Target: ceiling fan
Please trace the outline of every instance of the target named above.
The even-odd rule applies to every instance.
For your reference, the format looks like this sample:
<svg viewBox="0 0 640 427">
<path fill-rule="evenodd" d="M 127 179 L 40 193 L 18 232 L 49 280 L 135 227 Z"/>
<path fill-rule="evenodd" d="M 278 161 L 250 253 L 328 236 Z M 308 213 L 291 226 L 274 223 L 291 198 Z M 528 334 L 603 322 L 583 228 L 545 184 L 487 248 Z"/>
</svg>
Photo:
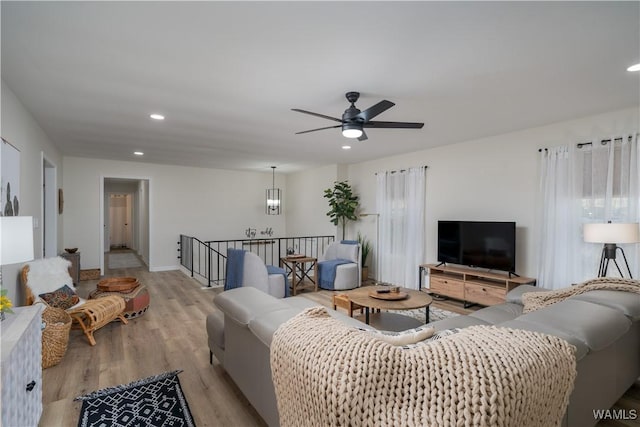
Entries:
<svg viewBox="0 0 640 427">
<path fill-rule="evenodd" d="M 341 124 L 330 126 L 299 132 L 295 134 L 302 134 L 316 131 L 341 127 L 343 136 L 350 138 L 357 138 L 360 142 L 368 139 L 363 128 L 394 128 L 419 129 L 423 127 L 425 123 L 403 122 L 377 121 L 370 121 L 375 117 L 395 105 L 394 103 L 387 100 L 386 99 L 361 112 L 355 105 L 360 96 L 360 92 L 347 92 L 345 97 L 352 104 L 343 114 L 341 119 L 300 109 L 291 109 L 294 111 L 311 115 L 331 120 Z"/>
</svg>

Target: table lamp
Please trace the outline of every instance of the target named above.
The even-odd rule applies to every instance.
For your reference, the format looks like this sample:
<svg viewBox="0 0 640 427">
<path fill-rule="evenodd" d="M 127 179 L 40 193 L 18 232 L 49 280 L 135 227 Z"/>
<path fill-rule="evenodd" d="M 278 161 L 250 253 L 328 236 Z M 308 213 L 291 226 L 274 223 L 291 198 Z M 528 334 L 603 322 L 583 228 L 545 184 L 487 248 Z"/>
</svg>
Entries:
<svg viewBox="0 0 640 427">
<path fill-rule="evenodd" d="M 598 277 L 605 277 L 607 272 L 609 262 L 613 261 L 621 277 L 625 277 L 616 260 L 616 254 L 619 249 L 623 258 L 630 278 L 632 278 L 631 272 L 623 249 L 616 245 L 624 243 L 635 243 L 640 242 L 640 228 L 638 223 L 609 223 L 593 223 L 584 225 L 584 241 L 592 243 L 600 243 L 604 244 L 602 252 L 598 274 Z"/>
<path fill-rule="evenodd" d="M 33 231 L 33 219 L 29 216 L 6 216 L 0 218 L 0 239 L 1 243 L 0 250 L 0 266 L 19 263 L 29 261 L 34 259 Z M 2 274 L 0 268 L 0 284 L 2 281 Z"/>
</svg>

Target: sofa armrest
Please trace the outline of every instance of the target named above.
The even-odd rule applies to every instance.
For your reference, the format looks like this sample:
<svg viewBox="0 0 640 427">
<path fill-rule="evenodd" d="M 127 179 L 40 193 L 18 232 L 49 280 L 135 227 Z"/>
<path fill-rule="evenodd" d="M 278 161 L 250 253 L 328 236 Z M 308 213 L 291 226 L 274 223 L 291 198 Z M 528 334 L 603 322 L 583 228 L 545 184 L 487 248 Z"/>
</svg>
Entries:
<svg viewBox="0 0 640 427">
<path fill-rule="evenodd" d="M 215 305 L 228 317 L 232 319 L 237 323 L 246 326 L 255 317 L 269 311 L 285 309 L 289 306 L 276 298 L 252 287 L 241 287 L 222 292 L 214 298 Z"/>
<path fill-rule="evenodd" d="M 513 303 L 523 305 L 522 300 L 522 294 L 529 292 L 545 292 L 550 290 L 548 289 L 540 288 L 535 286 L 529 285 L 520 285 L 510 291 L 506 295 L 505 302 L 509 303 Z"/>
</svg>

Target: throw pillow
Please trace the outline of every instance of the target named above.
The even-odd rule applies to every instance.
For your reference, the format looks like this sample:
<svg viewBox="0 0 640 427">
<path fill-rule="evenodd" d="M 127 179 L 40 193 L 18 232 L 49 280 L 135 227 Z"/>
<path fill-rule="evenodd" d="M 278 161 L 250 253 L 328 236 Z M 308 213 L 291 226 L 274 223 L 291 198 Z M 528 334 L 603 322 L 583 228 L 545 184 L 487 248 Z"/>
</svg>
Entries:
<svg viewBox="0 0 640 427">
<path fill-rule="evenodd" d="M 454 328 L 437 332 L 436 333 L 434 328 L 426 325 L 400 332 L 389 331 L 367 330 L 360 328 L 356 328 L 368 333 L 376 338 L 393 345 L 399 346 L 403 349 L 411 349 L 421 345 L 426 345 L 433 341 L 458 333 L 462 329 L 458 328 Z"/>
<path fill-rule="evenodd" d="M 79 302 L 79 298 L 75 291 L 68 286 L 69 285 L 65 285 L 60 288 L 52 292 L 40 294 L 39 297 L 43 300 L 50 306 L 66 310 L 71 307 L 75 305 Z"/>
<path fill-rule="evenodd" d="M 371 331 L 366 331 L 378 339 L 397 346 L 403 346 L 416 343 L 424 340 L 430 337 L 435 333 L 435 329 L 431 327 L 420 327 L 399 332 L 391 331 L 379 331 L 375 330 Z"/>
</svg>

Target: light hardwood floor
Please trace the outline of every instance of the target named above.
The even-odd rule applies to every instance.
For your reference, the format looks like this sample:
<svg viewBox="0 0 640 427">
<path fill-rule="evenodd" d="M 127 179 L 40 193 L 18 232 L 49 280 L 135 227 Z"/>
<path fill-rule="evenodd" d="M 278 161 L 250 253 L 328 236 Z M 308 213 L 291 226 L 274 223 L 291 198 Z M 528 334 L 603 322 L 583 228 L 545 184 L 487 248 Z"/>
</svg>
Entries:
<svg viewBox="0 0 640 427">
<path fill-rule="evenodd" d="M 143 268 L 108 270 L 107 276 L 135 276 L 148 287 L 151 297 L 150 307 L 146 314 L 123 325 L 118 322 L 107 325 L 94 334 L 98 345 L 91 347 L 79 331 L 72 331 L 68 351 L 61 363 L 43 371 L 43 397 L 44 409 L 40 424 L 44 427 L 77 425 L 81 403 L 72 401 L 75 397 L 103 388 L 122 384 L 170 370 L 183 369 L 179 378 L 197 426 L 264 426 L 265 424 L 216 361 L 210 366 L 205 327 L 205 317 L 216 309 L 212 301 L 218 290 L 203 290 L 198 282 L 177 271 L 150 273 Z M 636 385 L 618 402 L 618 407 L 628 409 L 635 408 L 640 415 L 640 386 Z M 332 291 L 318 291 L 301 294 L 330 307 Z M 463 313 L 468 312 L 454 301 L 438 301 L 433 304 L 442 309 Z M 97 280 L 81 282 L 77 291 L 82 297 L 95 288 Z M 600 423 L 600 427 L 640 426 L 640 421 Z"/>
</svg>

